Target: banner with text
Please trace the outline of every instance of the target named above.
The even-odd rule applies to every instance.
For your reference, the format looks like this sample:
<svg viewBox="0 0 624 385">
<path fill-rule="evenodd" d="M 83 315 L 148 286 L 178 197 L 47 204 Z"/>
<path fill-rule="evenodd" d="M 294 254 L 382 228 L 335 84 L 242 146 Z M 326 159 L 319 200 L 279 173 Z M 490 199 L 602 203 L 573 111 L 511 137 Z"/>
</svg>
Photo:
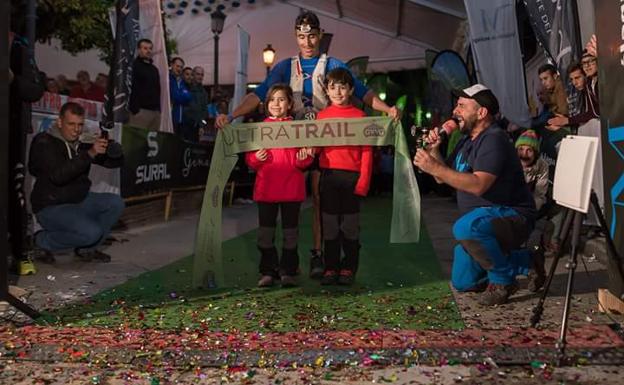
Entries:
<svg viewBox="0 0 624 385">
<path fill-rule="evenodd" d="M 524 0 L 525 5 L 531 25 L 537 39 L 548 55 L 553 63 L 558 67 L 560 73 L 565 80 L 567 78 L 566 73 L 568 67 L 571 63 L 580 60 L 581 47 L 580 38 L 578 34 L 575 6 L 576 1 L 572 0 L 559 0 L 555 2 L 550 1 L 530 0 Z"/>
<path fill-rule="evenodd" d="M 194 257 L 193 280 L 193 287 L 205 287 L 226 286 L 224 279 L 221 242 L 222 206 L 223 190 L 238 159 L 237 153 L 257 150 L 261 148 L 317 147 L 343 145 L 395 146 L 393 201 L 390 242 L 395 243 L 419 242 L 420 232 L 420 197 L 409 152 L 406 143 L 401 124 L 384 117 L 370 117 L 358 119 L 332 119 L 317 121 L 305 121 L 265 122 L 231 125 L 218 132 L 211 163 L 197 233 Z"/>
<path fill-rule="evenodd" d="M 102 116 L 103 103 L 86 99 L 74 98 L 64 95 L 47 92 L 45 92 L 41 99 L 34 103 L 32 103 L 32 111 L 50 114 L 58 114 L 63 104 L 71 101 L 80 104 L 85 110 L 85 119 L 99 122 L 101 120 Z"/>
<path fill-rule="evenodd" d="M 499 101 L 501 113 L 511 121 L 523 127 L 529 127 L 530 119 L 526 96 L 526 89 L 524 81 L 524 71 L 520 48 L 516 16 L 515 0 L 500 0 L 478 1 L 464 0 L 469 22 L 471 47 L 473 52 L 478 81 L 491 89 Z"/>
<path fill-rule="evenodd" d="M 122 130 L 122 144 L 124 149 L 125 159 L 124 165 L 121 171 L 121 193 L 123 197 L 143 195 L 151 192 L 180 187 L 202 185 L 206 183 L 210 162 L 212 147 L 184 141 L 174 134 L 152 131 L 146 129 L 124 126 Z"/>
<path fill-rule="evenodd" d="M 598 69 L 601 130 L 605 208 L 606 219 L 610 234 L 613 239 L 620 258 L 624 258 L 624 112 L 621 101 L 621 92 L 624 81 L 624 58 L 623 54 L 624 40 L 624 23 L 621 0 L 601 0 L 595 2 L 595 18 L 601 22 L 595 24 L 598 44 Z M 616 280 L 613 276 L 617 266 L 610 257 L 609 264 L 609 290 L 618 297 L 624 294 L 624 282 L 621 274 Z M 623 266 L 619 265 L 619 273 L 623 271 Z"/>
<path fill-rule="evenodd" d="M 113 89 L 113 100 L 106 103 L 112 103 L 108 110 L 105 109 L 104 114 L 113 113 L 113 117 L 108 117 L 109 121 L 120 122 L 127 122 L 130 114 L 128 107 L 129 100 L 132 81 L 132 63 L 134 59 L 139 38 L 139 4 L 137 0 L 119 0 L 116 5 L 114 13 L 115 17 L 110 19 L 113 30 L 114 41 L 113 56 L 112 60 L 113 64 L 110 73 Z M 108 98 L 108 91 L 105 97 Z"/>
</svg>

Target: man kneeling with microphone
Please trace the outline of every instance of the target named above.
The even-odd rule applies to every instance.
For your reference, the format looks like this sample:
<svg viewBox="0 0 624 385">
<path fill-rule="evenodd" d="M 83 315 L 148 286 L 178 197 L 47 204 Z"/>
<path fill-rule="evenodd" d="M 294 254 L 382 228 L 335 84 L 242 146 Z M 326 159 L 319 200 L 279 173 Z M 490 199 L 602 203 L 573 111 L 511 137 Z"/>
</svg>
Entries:
<svg viewBox="0 0 624 385">
<path fill-rule="evenodd" d="M 483 291 L 479 299 L 481 304 L 490 306 L 504 304 L 517 289 L 516 275 L 527 275 L 531 266 L 531 253 L 520 247 L 527 239 L 533 227 L 536 215 L 534 201 L 525 182 L 523 170 L 515 149 L 508 136 L 495 122 L 495 116 L 499 110 L 499 104 L 492 91 L 480 84 L 453 93 L 459 98 L 453 113 L 458 122 L 462 137 L 446 162 L 442 158 L 439 149 L 441 141 L 438 129 L 432 130 L 427 138 L 428 148 L 418 150 L 413 163 L 424 172 L 432 175 L 438 183 L 445 183 L 456 189 L 458 205 L 462 215 L 454 224 L 453 233 L 458 243 L 455 247 L 451 278 L 453 286 L 459 291 Z"/>
<path fill-rule="evenodd" d="M 104 133 L 90 145 L 80 143 L 79 138 L 83 130 L 85 112 L 82 106 L 73 102 L 67 102 L 61 108 L 57 124 L 48 131 L 40 133 L 34 137 L 30 150 L 29 170 L 36 180 L 31 196 L 32 209 L 43 229 L 35 234 L 35 243 L 38 248 L 37 257 L 41 262 L 54 263 L 53 252 L 68 249 L 73 249 L 77 258 L 83 261 L 109 262 L 111 257 L 96 249 L 105 239 L 123 211 L 124 203 L 119 194 L 90 192 L 91 182 L 88 175 L 92 164 L 97 164 L 107 168 L 116 168 L 122 166 L 123 156 L 121 152 L 114 154 L 109 150 L 109 141 Z"/>
</svg>

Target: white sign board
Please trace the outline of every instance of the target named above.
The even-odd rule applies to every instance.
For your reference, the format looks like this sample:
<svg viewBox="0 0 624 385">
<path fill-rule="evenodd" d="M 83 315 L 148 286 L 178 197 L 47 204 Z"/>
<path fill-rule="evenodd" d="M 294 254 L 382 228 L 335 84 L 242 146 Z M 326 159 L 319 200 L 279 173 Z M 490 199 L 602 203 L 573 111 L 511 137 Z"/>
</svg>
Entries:
<svg viewBox="0 0 624 385">
<path fill-rule="evenodd" d="M 553 191 L 554 200 L 560 205 L 584 213 L 588 212 L 589 203 L 597 153 L 599 146 L 598 138 L 593 137 L 575 136 L 570 135 L 563 139 L 560 145 L 555 172 Z"/>
</svg>

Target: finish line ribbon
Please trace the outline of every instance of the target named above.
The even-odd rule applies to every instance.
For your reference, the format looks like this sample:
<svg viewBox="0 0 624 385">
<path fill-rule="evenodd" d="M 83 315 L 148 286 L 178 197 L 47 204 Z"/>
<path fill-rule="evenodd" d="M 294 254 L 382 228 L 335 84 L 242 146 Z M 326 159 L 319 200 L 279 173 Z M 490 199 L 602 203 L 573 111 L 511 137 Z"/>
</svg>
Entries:
<svg viewBox="0 0 624 385">
<path fill-rule="evenodd" d="M 317 147 L 344 145 L 363 145 L 378 146 L 395 145 L 393 203 L 390 239 L 390 243 L 411 243 L 419 241 L 420 229 L 420 197 L 409 153 L 401 124 L 387 117 L 367 117 L 358 119 L 332 119 L 312 121 L 298 121 L 264 122 L 230 125 L 218 131 L 212 158 L 198 226 L 194 256 L 193 279 L 193 287 L 208 287 L 225 286 L 223 270 L 222 251 L 222 203 L 224 188 L 238 159 L 238 153 L 258 150 L 264 148 Z"/>
</svg>

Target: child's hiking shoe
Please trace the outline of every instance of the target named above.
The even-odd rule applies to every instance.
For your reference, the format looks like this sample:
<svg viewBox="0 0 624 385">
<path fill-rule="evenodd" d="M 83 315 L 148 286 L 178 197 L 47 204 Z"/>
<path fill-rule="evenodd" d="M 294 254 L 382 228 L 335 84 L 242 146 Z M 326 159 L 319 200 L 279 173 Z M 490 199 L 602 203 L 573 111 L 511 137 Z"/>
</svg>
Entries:
<svg viewBox="0 0 624 385">
<path fill-rule="evenodd" d="M 263 275 L 258 282 L 258 287 L 269 287 L 273 285 L 274 283 L 274 277 L 270 275 Z"/>
<path fill-rule="evenodd" d="M 355 278 L 354 274 L 351 270 L 343 269 L 339 272 L 338 283 L 340 285 L 349 286 L 353 284 L 354 282 L 354 278 Z"/>
<path fill-rule="evenodd" d="M 321 280 L 320 284 L 325 286 L 330 285 L 336 285 L 338 282 L 338 274 L 336 271 L 332 270 L 328 270 L 326 271 L 325 271 Z"/>
</svg>

